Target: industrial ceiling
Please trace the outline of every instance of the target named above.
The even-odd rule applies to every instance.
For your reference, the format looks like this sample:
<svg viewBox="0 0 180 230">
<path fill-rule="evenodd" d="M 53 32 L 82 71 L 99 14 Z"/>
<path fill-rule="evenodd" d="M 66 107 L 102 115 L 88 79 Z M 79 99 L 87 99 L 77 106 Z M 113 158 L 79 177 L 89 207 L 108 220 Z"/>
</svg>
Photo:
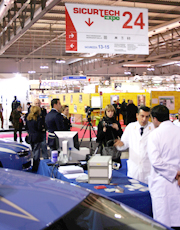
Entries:
<svg viewBox="0 0 180 230">
<path fill-rule="evenodd" d="M 112 64 L 130 65 L 135 66 L 139 64 L 146 66 L 147 65 L 155 67 L 167 68 L 167 63 L 177 62 L 180 61 L 180 49 L 179 45 L 180 39 L 180 0 L 95 0 L 65 0 L 67 1 L 59 0 L 19 0 L 15 1 L 9 0 L 2 0 L 0 7 L 0 59 L 14 59 L 19 62 L 22 62 L 28 59 L 46 59 L 55 60 L 60 59 L 65 60 L 68 65 L 73 65 L 73 63 L 81 63 L 87 59 L 96 59 L 96 60 L 109 62 Z M 92 4 L 114 6 L 120 6 L 144 8 L 148 8 L 149 38 L 149 55 L 145 55 L 97 54 L 93 57 L 80 53 L 66 53 L 65 48 L 66 29 L 65 16 L 65 3 L 71 3 Z"/>
</svg>

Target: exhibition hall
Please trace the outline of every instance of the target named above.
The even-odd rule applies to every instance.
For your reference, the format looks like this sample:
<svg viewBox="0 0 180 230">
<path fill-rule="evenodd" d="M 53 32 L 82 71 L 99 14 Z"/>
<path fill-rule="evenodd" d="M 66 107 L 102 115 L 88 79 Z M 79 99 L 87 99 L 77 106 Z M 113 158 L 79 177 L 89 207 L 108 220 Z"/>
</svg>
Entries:
<svg viewBox="0 0 180 230">
<path fill-rule="evenodd" d="M 180 0 L 41 0 L 0 0 L 0 192 L 0 230 L 26 230 L 85 229 L 89 230 L 134 229 L 141 230 L 180 229 L 180 152 L 180 45 Z"/>
</svg>

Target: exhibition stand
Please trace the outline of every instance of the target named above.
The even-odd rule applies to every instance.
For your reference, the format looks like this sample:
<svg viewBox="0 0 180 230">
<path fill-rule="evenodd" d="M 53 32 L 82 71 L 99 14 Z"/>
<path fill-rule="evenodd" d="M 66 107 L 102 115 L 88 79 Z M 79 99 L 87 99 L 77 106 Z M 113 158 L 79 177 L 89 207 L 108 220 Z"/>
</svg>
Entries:
<svg viewBox="0 0 180 230">
<path fill-rule="evenodd" d="M 147 185 L 143 183 L 137 181 L 137 183 L 140 187 L 142 185 L 144 189 L 142 192 L 141 189 L 132 189 L 133 181 L 132 183 L 131 178 L 130 178 L 126 176 L 127 168 L 126 163 L 127 159 L 122 159 L 122 166 L 123 167 L 118 170 L 113 170 L 111 184 L 109 185 L 104 185 L 108 188 L 114 188 L 118 186 L 122 188 L 123 192 L 121 193 L 112 192 L 108 192 L 103 189 L 97 189 L 93 188 L 98 185 L 96 184 L 91 184 L 82 182 L 78 182 L 74 179 L 67 179 L 63 174 L 58 171 L 58 165 L 51 166 L 47 165 L 52 162 L 49 160 L 41 160 L 40 163 L 37 173 L 38 174 L 50 177 L 52 177 L 65 181 L 72 183 L 91 190 L 95 192 L 106 196 L 116 200 L 125 204 L 143 213 L 152 217 L 152 207 L 150 194 L 148 190 Z"/>
</svg>

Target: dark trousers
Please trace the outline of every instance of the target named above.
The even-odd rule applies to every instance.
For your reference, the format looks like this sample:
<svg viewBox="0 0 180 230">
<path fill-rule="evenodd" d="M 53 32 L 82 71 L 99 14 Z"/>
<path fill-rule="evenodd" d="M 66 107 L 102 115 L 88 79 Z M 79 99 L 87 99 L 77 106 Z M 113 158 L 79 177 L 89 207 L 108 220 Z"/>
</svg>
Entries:
<svg viewBox="0 0 180 230">
<path fill-rule="evenodd" d="M 40 146 L 42 151 L 42 156 L 44 159 L 48 159 L 49 158 L 47 149 L 46 138 L 46 132 L 44 132 L 43 135 L 43 141 L 42 141 Z"/>
<path fill-rule="evenodd" d="M 19 128 L 19 130 L 18 129 L 14 129 L 14 141 L 17 141 L 17 132 L 19 131 L 19 134 L 20 142 L 22 142 L 22 129 Z"/>
<path fill-rule="evenodd" d="M 119 115 L 121 114 L 117 113 L 116 114 L 116 119 L 119 123 Z"/>
<path fill-rule="evenodd" d="M 127 116 L 126 112 L 122 112 L 122 113 L 124 124 L 125 126 L 127 123 Z"/>
<path fill-rule="evenodd" d="M 32 150 L 33 154 L 33 165 L 32 170 L 33 172 L 37 172 L 40 160 L 40 152 L 41 142 L 37 142 L 39 143 L 31 143 Z"/>
</svg>

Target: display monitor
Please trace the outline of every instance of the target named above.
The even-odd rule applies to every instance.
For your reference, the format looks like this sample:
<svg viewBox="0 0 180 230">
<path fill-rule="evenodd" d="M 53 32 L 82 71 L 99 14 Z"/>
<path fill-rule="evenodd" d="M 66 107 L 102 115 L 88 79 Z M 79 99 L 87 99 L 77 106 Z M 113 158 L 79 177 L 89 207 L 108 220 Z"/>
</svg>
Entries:
<svg viewBox="0 0 180 230">
<path fill-rule="evenodd" d="M 68 144 L 67 148 L 72 150 L 75 149 L 79 150 L 79 145 L 78 132 L 76 131 L 56 131 L 54 132 L 58 138 L 58 140 L 59 148 L 62 149 L 63 145 L 62 146 L 62 142 L 66 140 L 68 141 L 67 146 Z"/>
</svg>

